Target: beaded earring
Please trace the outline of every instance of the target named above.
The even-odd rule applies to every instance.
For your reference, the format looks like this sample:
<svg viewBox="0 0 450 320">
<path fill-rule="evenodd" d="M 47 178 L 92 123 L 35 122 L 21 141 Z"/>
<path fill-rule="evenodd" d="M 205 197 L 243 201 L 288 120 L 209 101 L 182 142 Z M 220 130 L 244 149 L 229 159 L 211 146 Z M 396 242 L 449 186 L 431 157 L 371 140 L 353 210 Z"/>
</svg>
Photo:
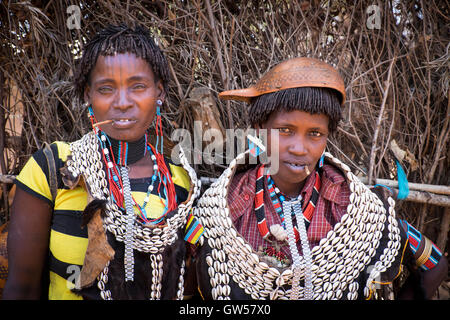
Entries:
<svg viewBox="0 0 450 320">
<path fill-rule="evenodd" d="M 156 152 L 159 153 L 158 147 L 160 143 L 160 153 L 163 154 L 163 137 L 162 128 L 161 113 L 161 109 L 163 102 L 159 98 L 156 102 L 157 105 L 156 110 L 156 123 L 155 127 L 156 133 L 156 144 L 155 149 L 156 147 Z"/>
<path fill-rule="evenodd" d="M 98 128 L 96 128 L 95 123 L 98 121 L 96 121 L 92 106 L 87 102 L 83 104 L 83 107 L 87 107 L 88 117 L 91 123 L 91 125 L 94 131 L 97 132 Z"/>
<path fill-rule="evenodd" d="M 82 104 L 82 107 L 84 111 L 86 108 L 88 117 L 92 122 L 93 115 L 94 116 L 93 112 L 92 105 L 89 104 L 89 102 L 86 102 Z"/>
<path fill-rule="evenodd" d="M 324 163 L 324 152 L 320 158 L 318 167 L 321 168 L 323 167 Z"/>
<path fill-rule="evenodd" d="M 163 154 L 163 136 L 162 127 L 161 112 L 161 108 L 163 104 L 162 100 L 158 99 L 156 102 L 156 123 L 155 127 L 156 135 L 156 144 L 154 148 L 150 145 L 155 156 L 159 171 L 158 173 L 160 180 L 158 188 L 159 192 L 163 186 L 163 191 L 166 196 L 165 213 L 169 212 L 175 209 L 177 205 L 176 202 L 176 195 L 174 186 L 169 169 L 166 165 Z"/>
<path fill-rule="evenodd" d="M 251 155 L 256 158 L 259 155 L 265 152 L 265 147 L 263 143 L 260 138 L 251 135 L 247 135 L 248 142 L 250 155 Z"/>
</svg>

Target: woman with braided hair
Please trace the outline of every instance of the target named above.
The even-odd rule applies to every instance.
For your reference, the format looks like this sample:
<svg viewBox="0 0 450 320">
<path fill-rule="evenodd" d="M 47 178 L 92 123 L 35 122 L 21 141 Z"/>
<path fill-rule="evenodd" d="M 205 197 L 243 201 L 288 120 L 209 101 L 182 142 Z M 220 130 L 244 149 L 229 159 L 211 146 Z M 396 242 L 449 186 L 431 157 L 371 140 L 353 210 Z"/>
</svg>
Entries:
<svg viewBox="0 0 450 320">
<path fill-rule="evenodd" d="M 345 98 L 344 83 L 337 70 L 328 64 L 313 58 L 293 58 L 276 65 L 251 87 L 219 93 L 219 98 L 243 101 L 249 104 L 248 114 L 252 127 L 261 132 L 267 131 L 267 148 L 255 137 L 249 136 L 249 150 L 237 156 L 219 178 L 200 198 L 194 212 L 205 229 L 197 257 L 197 276 L 200 291 L 205 299 L 303 299 L 308 300 L 341 299 L 345 300 L 383 298 L 430 298 L 447 274 L 447 263 L 440 250 L 428 239 L 407 222 L 398 220 L 395 214 L 395 203 L 389 191 L 382 187 L 368 188 L 351 172 L 349 167 L 325 151 L 328 136 L 336 130 Z M 260 163 L 252 167 L 238 165 L 249 154 L 256 155 L 266 149 L 271 165 Z"/>
<path fill-rule="evenodd" d="M 189 214 L 193 202 L 199 191 L 195 173 L 180 151 L 180 167 L 163 156 L 163 141 L 161 111 L 167 99 L 169 77 L 168 64 L 162 52 L 143 27 L 120 25 L 107 27 L 99 32 L 86 44 L 74 81 L 78 98 L 83 102 L 94 129 L 79 140 L 71 143 L 57 141 L 33 154 L 16 179 L 17 191 L 13 205 L 8 238 L 9 274 L 3 295 L 4 299 L 34 299 L 42 297 L 42 291 L 50 299 L 174 299 L 183 297 L 186 250 L 185 233 L 189 233 L 188 241 L 195 242 L 202 230 Z M 156 130 L 149 130 L 154 121 Z"/>
</svg>

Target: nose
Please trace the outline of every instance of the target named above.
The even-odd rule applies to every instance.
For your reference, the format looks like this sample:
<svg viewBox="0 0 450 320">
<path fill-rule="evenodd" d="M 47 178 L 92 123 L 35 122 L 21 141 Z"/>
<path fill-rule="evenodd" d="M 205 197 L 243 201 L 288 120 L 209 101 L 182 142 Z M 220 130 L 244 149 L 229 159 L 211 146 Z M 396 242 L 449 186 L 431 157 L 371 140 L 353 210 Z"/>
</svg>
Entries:
<svg viewBox="0 0 450 320">
<path fill-rule="evenodd" d="M 126 89 L 121 89 L 117 91 L 117 95 L 115 100 L 114 101 L 113 105 L 114 107 L 123 111 L 127 110 L 128 108 L 132 107 L 133 103 L 131 99 L 129 97 L 128 93 Z"/>
<path fill-rule="evenodd" d="M 301 156 L 307 154 L 307 147 L 303 138 L 299 135 L 295 135 L 290 139 L 288 148 L 288 152 L 296 156 Z"/>
</svg>

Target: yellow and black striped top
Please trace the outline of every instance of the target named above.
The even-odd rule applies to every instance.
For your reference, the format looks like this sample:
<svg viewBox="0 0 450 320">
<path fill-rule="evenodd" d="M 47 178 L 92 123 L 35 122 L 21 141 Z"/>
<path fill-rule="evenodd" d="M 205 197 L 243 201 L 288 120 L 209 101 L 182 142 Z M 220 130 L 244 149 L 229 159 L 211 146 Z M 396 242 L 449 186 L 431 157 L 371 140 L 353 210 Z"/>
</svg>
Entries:
<svg viewBox="0 0 450 320">
<path fill-rule="evenodd" d="M 47 202 L 54 208 L 51 224 L 49 250 L 49 269 L 50 274 L 49 299 L 82 299 L 70 291 L 75 285 L 75 280 L 81 270 L 88 243 L 87 228 L 81 228 L 82 214 L 87 204 L 87 194 L 83 187 L 78 186 L 71 190 L 63 184 L 59 170 L 64 164 L 70 154 L 69 144 L 57 141 L 51 144 L 56 166 L 58 188 L 56 198 L 53 202 L 48 181 L 49 171 L 45 156 L 42 150 L 38 150 L 28 161 L 18 176 L 15 183 L 18 187 Z M 187 199 L 190 186 L 190 180 L 186 171 L 181 167 L 174 164 L 167 160 L 168 165 L 175 187 L 177 203 L 182 203 Z M 148 184 L 151 178 L 144 178 L 140 179 L 130 179 L 133 198 L 139 203 L 143 203 L 146 194 Z M 154 218 L 162 215 L 164 207 L 159 198 L 155 187 L 145 210 Z"/>
</svg>

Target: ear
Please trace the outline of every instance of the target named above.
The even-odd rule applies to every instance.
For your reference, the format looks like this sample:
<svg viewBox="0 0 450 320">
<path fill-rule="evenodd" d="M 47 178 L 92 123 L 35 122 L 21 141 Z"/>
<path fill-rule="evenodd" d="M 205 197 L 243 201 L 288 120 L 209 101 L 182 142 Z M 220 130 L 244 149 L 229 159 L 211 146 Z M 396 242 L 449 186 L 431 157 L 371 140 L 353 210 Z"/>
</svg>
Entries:
<svg viewBox="0 0 450 320">
<path fill-rule="evenodd" d="M 164 88 L 164 86 L 161 80 L 158 80 L 156 84 L 157 88 L 157 98 L 163 101 L 166 95 Z"/>
<path fill-rule="evenodd" d="M 87 102 L 90 100 L 90 86 L 88 85 L 87 84 L 84 90 L 84 101 Z"/>
<path fill-rule="evenodd" d="M 256 129 L 256 134 L 260 135 L 259 134 L 259 130 L 264 129 L 265 129 L 265 125 L 263 124 L 256 124 L 255 126 L 254 124 L 255 131 Z"/>
<path fill-rule="evenodd" d="M 259 135 L 259 134 L 261 127 L 260 125 L 255 125 L 255 132 L 258 137 Z"/>
</svg>

